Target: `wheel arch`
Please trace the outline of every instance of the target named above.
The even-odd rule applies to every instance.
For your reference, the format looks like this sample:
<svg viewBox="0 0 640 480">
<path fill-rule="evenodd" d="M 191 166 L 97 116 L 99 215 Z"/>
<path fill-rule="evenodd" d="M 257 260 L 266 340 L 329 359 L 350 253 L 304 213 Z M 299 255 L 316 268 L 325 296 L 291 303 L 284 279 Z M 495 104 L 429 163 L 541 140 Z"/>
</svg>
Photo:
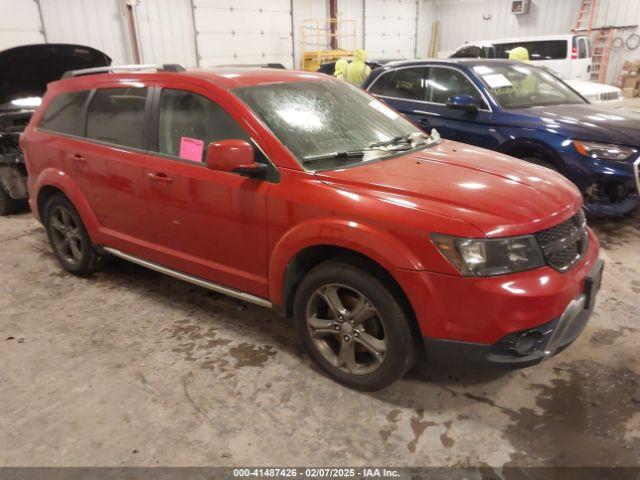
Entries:
<svg viewBox="0 0 640 480">
<path fill-rule="evenodd" d="M 318 244 L 306 247 L 295 254 L 287 265 L 285 272 L 282 286 L 283 302 L 280 307 L 281 313 L 287 317 L 291 317 L 293 313 L 293 303 L 297 289 L 305 275 L 315 267 L 329 260 L 340 261 L 362 269 L 372 274 L 386 286 L 398 301 L 406 316 L 417 347 L 421 348 L 421 343 L 417 341 L 422 337 L 416 316 L 410 301 L 400 284 L 389 270 L 372 258 L 356 250 L 340 246 L 328 244 Z"/>
<path fill-rule="evenodd" d="M 422 270 L 423 265 L 420 259 L 403 243 L 390 233 L 363 223 L 333 217 L 327 218 L 322 217 L 300 223 L 281 236 L 271 251 L 268 270 L 270 296 L 273 302 L 278 305 L 285 305 L 284 298 L 284 291 L 285 275 L 292 261 L 302 252 L 309 248 L 325 248 L 329 247 L 351 251 L 368 258 L 389 272 L 397 269 Z"/>
<path fill-rule="evenodd" d="M 47 169 L 40 173 L 35 182 L 35 195 L 37 210 L 36 214 L 41 223 L 44 223 L 44 208 L 48 200 L 55 194 L 62 194 L 68 199 L 77 211 L 92 240 L 98 227 L 98 221 L 96 216 L 85 197 L 80 190 L 76 183 L 63 171 L 51 169 Z"/>
<path fill-rule="evenodd" d="M 564 164 L 560 156 L 551 146 L 539 140 L 524 138 L 517 139 L 508 141 L 501 145 L 500 152 L 520 159 L 528 157 L 538 157 L 548 161 L 560 171 L 564 171 Z"/>
</svg>

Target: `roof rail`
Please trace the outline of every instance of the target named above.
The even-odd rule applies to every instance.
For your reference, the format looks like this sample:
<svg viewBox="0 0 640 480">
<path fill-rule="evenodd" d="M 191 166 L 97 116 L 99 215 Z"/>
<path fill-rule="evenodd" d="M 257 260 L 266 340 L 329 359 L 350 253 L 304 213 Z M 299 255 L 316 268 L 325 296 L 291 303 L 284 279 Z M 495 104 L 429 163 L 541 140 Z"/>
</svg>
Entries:
<svg viewBox="0 0 640 480">
<path fill-rule="evenodd" d="M 245 68 L 262 68 L 283 69 L 287 68 L 281 63 L 264 63 L 262 64 L 230 64 L 212 65 L 211 68 L 226 68 L 230 67 Z"/>
<path fill-rule="evenodd" d="M 178 64 L 144 64 L 140 65 L 132 65 L 110 66 L 99 67 L 67 71 L 63 74 L 62 79 L 80 76 L 104 73 L 108 73 L 122 71 L 133 71 L 152 70 L 168 72 L 178 72 L 185 71 L 185 68 Z"/>
</svg>

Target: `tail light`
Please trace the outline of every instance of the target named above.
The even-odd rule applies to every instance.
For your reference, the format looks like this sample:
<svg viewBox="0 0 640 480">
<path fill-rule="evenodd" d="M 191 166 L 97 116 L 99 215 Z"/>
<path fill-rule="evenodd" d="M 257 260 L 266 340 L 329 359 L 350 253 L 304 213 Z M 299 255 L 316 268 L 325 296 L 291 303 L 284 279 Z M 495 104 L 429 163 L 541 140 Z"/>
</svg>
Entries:
<svg viewBox="0 0 640 480">
<path fill-rule="evenodd" d="M 572 54 L 571 58 L 573 59 L 577 59 L 578 58 L 578 54 L 577 49 L 578 48 L 574 47 L 572 49 Z"/>
</svg>

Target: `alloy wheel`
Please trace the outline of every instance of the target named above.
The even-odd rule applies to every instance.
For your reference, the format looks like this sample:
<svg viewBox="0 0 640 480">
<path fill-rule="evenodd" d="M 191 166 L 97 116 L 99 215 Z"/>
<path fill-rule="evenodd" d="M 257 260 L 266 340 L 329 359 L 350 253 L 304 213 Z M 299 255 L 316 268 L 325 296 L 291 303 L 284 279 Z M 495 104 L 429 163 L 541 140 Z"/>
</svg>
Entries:
<svg viewBox="0 0 640 480">
<path fill-rule="evenodd" d="M 307 327 L 313 343 L 317 349 L 330 364 L 343 371 L 355 375 L 364 375 L 376 371 L 383 363 L 387 350 L 387 338 L 382 320 L 376 307 L 360 291 L 345 285 L 332 283 L 319 287 L 311 296 L 307 304 L 306 315 Z"/>
<path fill-rule="evenodd" d="M 79 227 L 69 210 L 61 206 L 56 206 L 51 213 L 49 221 L 51 229 L 51 235 L 54 247 L 59 255 L 69 264 L 74 265 L 81 263 L 83 255 L 83 245 L 82 238 Z"/>
</svg>

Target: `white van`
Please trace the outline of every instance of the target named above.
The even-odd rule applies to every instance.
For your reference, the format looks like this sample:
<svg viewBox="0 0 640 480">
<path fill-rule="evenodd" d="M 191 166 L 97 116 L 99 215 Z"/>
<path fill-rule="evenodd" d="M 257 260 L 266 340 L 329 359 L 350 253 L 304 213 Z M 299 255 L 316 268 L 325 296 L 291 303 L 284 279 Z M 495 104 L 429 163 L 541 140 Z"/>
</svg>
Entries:
<svg viewBox="0 0 640 480">
<path fill-rule="evenodd" d="M 532 62 L 547 66 L 561 73 L 565 78 L 589 80 L 592 60 L 592 49 L 589 37 L 582 35 L 556 35 L 552 36 L 524 37 L 468 42 L 456 49 L 450 58 L 509 58 L 509 52 L 515 47 L 523 47 L 527 49 Z"/>
</svg>

